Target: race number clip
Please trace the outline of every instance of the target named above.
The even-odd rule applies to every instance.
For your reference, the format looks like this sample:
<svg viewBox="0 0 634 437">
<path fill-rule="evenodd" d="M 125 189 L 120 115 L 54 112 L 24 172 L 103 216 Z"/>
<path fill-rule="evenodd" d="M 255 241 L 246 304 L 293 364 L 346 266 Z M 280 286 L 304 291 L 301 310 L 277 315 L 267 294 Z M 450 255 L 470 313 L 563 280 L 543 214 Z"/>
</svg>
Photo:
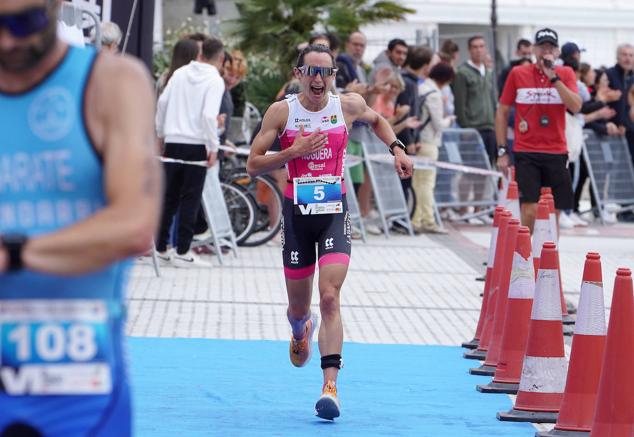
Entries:
<svg viewBox="0 0 634 437">
<path fill-rule="evenodd" d="M 294 189 L 294 211 L 296 215 L 304 215 L 335 214 L 343 212 L 342 193 L 342 181 L 340 176 L 320 176 L 316 177 L 302 177 L 293 179 Z"/>
</svg>

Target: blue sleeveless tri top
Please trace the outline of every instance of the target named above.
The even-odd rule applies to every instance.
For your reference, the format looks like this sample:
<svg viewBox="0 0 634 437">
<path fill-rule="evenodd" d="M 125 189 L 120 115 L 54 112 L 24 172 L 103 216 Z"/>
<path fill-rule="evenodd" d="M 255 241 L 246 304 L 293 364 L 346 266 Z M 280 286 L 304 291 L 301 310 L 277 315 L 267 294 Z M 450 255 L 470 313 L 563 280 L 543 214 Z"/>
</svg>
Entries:
<svg viewBox="0 0 634 437">
<path fill-rule="evenodd" d="M 0 431 L 15 423 L 27 424 L 46 436 L 130 435 L 129 391 L 123 354 L 124 324 L 123 294 L 130 263 L 126 261 L 116 263 L 98 272 L 75 277 L 64 277 L 25 271 L 14 274 L 0 275 Z M 55 232 L 88 218 L 106 205 L 103 168 L 91 142 L 84 117 L 85 91 L 96 57 L 94 49 L 69 48 L 62 62 L 38 85 L 20 94 L 0 93 L 0 233 L 23 233 L 32 237 Z"/>
</svg>

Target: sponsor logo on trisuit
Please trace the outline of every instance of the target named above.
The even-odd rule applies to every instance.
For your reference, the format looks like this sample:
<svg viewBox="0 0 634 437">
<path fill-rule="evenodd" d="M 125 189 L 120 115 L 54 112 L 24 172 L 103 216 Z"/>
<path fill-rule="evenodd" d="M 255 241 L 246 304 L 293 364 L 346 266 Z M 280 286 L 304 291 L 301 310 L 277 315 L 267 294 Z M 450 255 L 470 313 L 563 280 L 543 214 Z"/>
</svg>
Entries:
<svg viewBox="0 0 634 437">
<path fill-rule="evenodd" d="M 332 115 L 330 118 L 331 125 L 332 124 L 337 124 L 337 115 Z"/>
</svg>

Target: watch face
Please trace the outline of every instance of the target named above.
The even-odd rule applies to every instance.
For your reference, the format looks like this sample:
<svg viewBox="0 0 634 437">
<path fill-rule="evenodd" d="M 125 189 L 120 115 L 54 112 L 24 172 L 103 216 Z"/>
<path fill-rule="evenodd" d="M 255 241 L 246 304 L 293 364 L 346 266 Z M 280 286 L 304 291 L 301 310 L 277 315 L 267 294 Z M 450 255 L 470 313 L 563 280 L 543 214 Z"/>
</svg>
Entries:
<svg viewBox="0 0 634 437">
<path fill-rule="evenodd" d="M 505 155 L 506 153 L 506 149 L 505 147 L 502 147 L 498 148 L 498 157 L 501 157 Z"/>
</svg>

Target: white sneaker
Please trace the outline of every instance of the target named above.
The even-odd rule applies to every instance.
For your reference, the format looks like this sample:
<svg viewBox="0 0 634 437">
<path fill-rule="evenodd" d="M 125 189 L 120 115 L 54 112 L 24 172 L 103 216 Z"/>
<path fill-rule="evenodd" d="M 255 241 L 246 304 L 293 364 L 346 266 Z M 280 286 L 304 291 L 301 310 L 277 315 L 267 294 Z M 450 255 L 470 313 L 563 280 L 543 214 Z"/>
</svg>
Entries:
<svg viewBox="0 0 634 437">
<path fill-rule="evenodd" d="M 602 212 L 601 210 L 601 216 L 604 222 L 608 224 L 614 224 L 618 221 L 615 213 L 606 211 L 607 210 L 603 210 Z"/>
<path fill-rule="evenodd" d="M 375 235 L 382 235 L 383 231 L 376 224 L 368 223 L 369 224 L 365 224 L 365 229 L 368 234 Z"/>
<path fill-rule="evenodd" d="M 577 213 L 573 212 L 571 212 L 568 216 L 575 224 L 575 226 L 583 227 L 587 227 L 588 226 L 588 222 L 587 222 L 580 217 Z"/>
<path fill-rule="evenodd" d="M 161 266 L 167 266 L 171 264 L 173 257 L 175 254 L 175 250 L 170 248 L 171 249 L 168 249 L 164 252 L 158 252 L 157 250 L 156 254 L 158 261 Z"/>
<path fill-rule="evenodd" d="M 492 225 L 493 223 L 493 219 L 487 215 L 486 214 L 478 217 L 484 224 L 488 225 Z"/>
<path fill-rule="evenodd" d="M 204 232 L 203 233 L 194 235 L 193 238 L 194 241 L 204 241 L 208 239 L 212 238 L 213 235 L 209 229 Z"/>
<path fill-rule="evenodd" d="M 208 262 L 203 260 L 196 254 L 191 250 L 186 253 L 181 255 L 177 253 L 173 253 L 172 262 L 173 266 L 179 268 L 208 268 L 212 267 L 212 264 Z"/>
<path fill-rule="evenodd" d="M 480 218 L 476 217 L 472 217 L 468 219 L 467 218 L 467 223 L 471 225 L 478 226 L 484 225 L 484 223 Z"/>
<path fill-rule="evenodd" d="M 376 220 L 380 219 L 380 215 L 378 211 L 376 209 L 372 209 L 367 215 L 365 218 L 365 219 L 370 220 Z"/>
<path fill-rule="evenodd" d="M 560 213 L 559 222 L 559 226 L 564 229 L 571 229 L 575 227 L 575 223 L 571 220 L 565 212 Z"/>
</svg>

